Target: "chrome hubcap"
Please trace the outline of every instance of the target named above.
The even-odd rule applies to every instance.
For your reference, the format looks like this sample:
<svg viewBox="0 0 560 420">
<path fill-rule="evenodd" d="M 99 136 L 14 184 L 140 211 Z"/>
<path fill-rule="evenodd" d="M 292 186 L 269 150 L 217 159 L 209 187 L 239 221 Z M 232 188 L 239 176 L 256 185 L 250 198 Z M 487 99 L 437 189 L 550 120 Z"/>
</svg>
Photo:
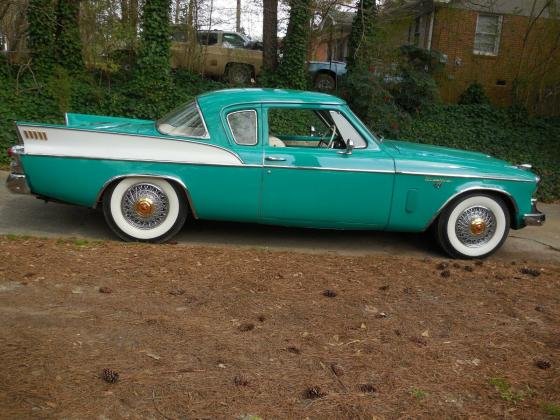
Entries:
<svg viewBox="0 0 560 420">
<path fill-rule="evenodd" d="M 467 209 L 460 214 L 455 225 L 455 232 L 460 242 L 466 246 L 471 247 L 480 247 L 487 243 L 494 235 L 496 231 L 496 219 L 492 211 L 485 207 L 479 206 L 474 206 Z"/>
<path fill-rule="evenodd" d="M 165 219 L 169 211 L 169 202 L 167 196 L 161 188 L 155 185 L 146 183 L 140 183 L 131 186 L 126 191 L 121 201 L 121 208 L 122 214 L 126 221 L 133 226 L 140 229 L 151 229 L 160 225 Z"/>
</svg>

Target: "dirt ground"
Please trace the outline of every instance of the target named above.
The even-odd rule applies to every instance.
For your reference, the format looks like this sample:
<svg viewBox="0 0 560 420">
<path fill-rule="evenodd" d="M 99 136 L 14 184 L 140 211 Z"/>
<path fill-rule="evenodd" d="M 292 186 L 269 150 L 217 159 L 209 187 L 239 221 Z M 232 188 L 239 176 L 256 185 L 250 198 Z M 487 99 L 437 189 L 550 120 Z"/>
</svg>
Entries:
<svg viewBox="0 0 560 420">
<path fill-rule="evenodd" d="M 0 416 L 4 418 L 54 417 L 75 418 L 354 418 L 560 418 L 560 264 L 489 259 L 484 262 L 378 256 L 348 257 L 329 252 L 323 255 L 225 247 L 131 244 L 29 238 L 0 236 Z"/>
</svg>

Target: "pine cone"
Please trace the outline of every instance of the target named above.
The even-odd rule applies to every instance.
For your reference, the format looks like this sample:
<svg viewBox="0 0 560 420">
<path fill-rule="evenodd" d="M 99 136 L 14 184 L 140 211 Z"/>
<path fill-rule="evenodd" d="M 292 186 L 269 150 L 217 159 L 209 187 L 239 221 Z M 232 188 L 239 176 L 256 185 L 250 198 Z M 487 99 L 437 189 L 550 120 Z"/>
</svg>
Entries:
<svg viewBox="0 0 560 420">
<path fill-rule="evenodd" d="M 105 382 L 109 383 L 113 383 L 117 382 L 119 377 L 119 373 L 111 369 L 107 368 L 104 368 L 102 374 L 102 378 Z"/>
</svg>

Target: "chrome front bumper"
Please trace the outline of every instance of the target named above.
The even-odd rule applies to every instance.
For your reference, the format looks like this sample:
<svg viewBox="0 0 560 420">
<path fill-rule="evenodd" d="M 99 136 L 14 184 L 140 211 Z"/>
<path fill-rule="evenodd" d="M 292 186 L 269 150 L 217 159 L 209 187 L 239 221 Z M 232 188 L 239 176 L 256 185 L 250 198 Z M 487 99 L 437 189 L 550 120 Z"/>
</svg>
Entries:
<svg viewBox="0 0 560 420">
<path fill-rule="evenodd" d="M 524 214 L 523 219 L 526 226 L 542 226 L 544 223 L 546 218 L 544 213 L 541 212 L 537 209 L 536 204 L 537 200 L 532 198 L 531 202 L 532 206 L 530 214 Z"/>
<path fill-rule="evenodd" d="M 6 184 L 7 188 L 13 193 L 22 194 L 30 194 L 30 189 L 27 182 L 26 176 L 22 174 L 16 174 L 10 173 L 7 179 Z"/>
</svg>

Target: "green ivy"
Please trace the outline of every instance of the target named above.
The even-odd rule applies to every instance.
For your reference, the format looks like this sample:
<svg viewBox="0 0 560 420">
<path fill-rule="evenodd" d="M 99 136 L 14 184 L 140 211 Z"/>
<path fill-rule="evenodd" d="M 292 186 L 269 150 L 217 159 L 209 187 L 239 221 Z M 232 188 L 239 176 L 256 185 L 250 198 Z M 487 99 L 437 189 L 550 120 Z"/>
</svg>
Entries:
<svg viewBox="0 0 560 420">
<path fill-rule="evenodd" d="M 58 0 L 56 15 L 57 19 L 56 36 L 56 43 L 55 47 L 57 64 L 61 66 L 67 71 L 74 73 L 84 71 L 84 64 L 82 54 L 82 48 L 79 27 L 80 2 L 76 0 Z"/>
<path fill-rule="evenodd" d="M 369 56 L 369 44 L 375 39 L 376 35 L 377 7 L 375 0 L 358 0 L 356 4 L 357 13 L 354 17 L 348 43 L 348 51 L 347 64 L 348 72 L 352 72 L 355 67 L 369 67 L 371 59 Z"/>
<path fill-rule="evenodd" d="M 163 99 L 159 96 L 168 94 L 170 85 L 170 31 L 169 24 L 170 0 L 146 0 L 143 8 L 141 37 L 135 71 L 134 77 L 135 81 L 138 86 L 138 93 L 142 96 L 149 95 L 152 100 L 158 101 Z"/>
<path fill-rule="evenodd" d="M 496 108 L 489 105 L 433 105 L 423 111 L 407 125 L 402 127 L 400 137 L 412 141 L 482 152 L 505 160 L 515 164 L 530 163 L 542 179 L 538 194 L 539 199 L 547 201 L 560 199 L 560 155 L 557 148 L 560 143 L 560 118 L 540 118 L 530 117 L 521 109 L 516 108 L 504 109 Z"/>
<path fill-rule="evenodd" d="M 30 0 L 27 11 L 28 29 L 28 46 L 31 53 L 33 68 L 40 75 L 49 73 L 55 61 L 55 38 L 56 18 L 54 0 Z"/>
<path fill-rule="evenodd" d="M 307 87 L 308 79 L 306 65 L 307 52 L 310 30 L 311 6 L 311 0 L 290 0 L 290 18 L 287 31 L 282 50 L 283 55 L 277 71 L 277 84 L 282 87 L 305 90 Z"/>
</svg>

